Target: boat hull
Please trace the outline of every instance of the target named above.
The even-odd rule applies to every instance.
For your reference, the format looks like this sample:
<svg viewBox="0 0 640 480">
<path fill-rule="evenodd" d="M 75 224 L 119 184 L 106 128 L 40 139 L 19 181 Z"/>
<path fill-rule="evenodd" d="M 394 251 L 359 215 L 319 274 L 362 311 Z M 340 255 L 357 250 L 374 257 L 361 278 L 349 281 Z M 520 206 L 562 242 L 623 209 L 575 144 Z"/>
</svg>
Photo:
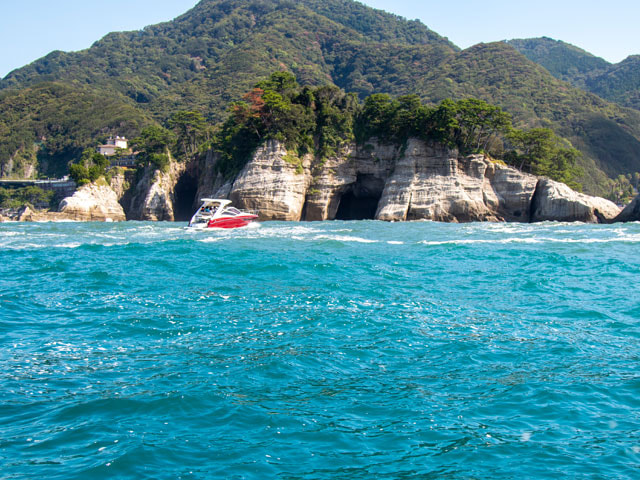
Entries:
<svg viewBox="0 0 640 480">
<path fill-rule="evenodd" d="M 252 215 L 246 214 L 248 215 L 240 215 L 232 217 L 223 217 L 215 219 L 210 220 L 207 225 L 207 228 L 221 228 L 226 229 L 243 227 L 254 221 L 258 219 L 258 216 Z"/>
</svg>

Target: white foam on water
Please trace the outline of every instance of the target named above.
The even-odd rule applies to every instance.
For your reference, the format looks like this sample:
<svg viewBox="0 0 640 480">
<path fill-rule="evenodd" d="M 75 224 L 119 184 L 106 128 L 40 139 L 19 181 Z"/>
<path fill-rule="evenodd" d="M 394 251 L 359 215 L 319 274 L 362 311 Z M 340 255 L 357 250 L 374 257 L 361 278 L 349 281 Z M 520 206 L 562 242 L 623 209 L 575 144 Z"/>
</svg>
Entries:
<svg viewBox="0 0 640 480">
<path fill-rule="evenodd" d="M 640 235 L 626 235 L 621 237 L 611 238 L 561 238 L 539 237 L 513 237 L 501 239 L 466 239 L 454 240 L 432 241 L 423 240 L 417 243 L 430 246 L 455 245 L 493 244 L 534 244 L 549 243 L 572 244 L 597 244 L 620 243 L 640 243 Z"/>
<path fill-rule="evenodd" d="M 77 248 L 83 245 L 83 244 L 75 242 L 71 242 L 67 243 L 52 245 L 52 248 Z"/>
<path fill-rule="evenodd" d="M 23 243 L 25 244 L 7 245 L 0 245 L 1 248 L 9 250 L 21 250 L 36 249 L 48 247 L 49 246 L 45 244 L 27 243 Z"/>
<path fill-rule="evenodd" d="M 203 243 L 215 243 L 224 240 L 224 238 L 222 237 L 207 237 L 205 238 L 197 239 L 198 242 Z"/>
<path fill-rule="evenodd" d="M 424 240 L 417 243 L 430 246 L 455 245 L 464 245 L 487 244 L 498 244 L 521 243 L 530 244 L 541 243 L 542 239 L 530 238 L 509 238 L 505 239 L 497 239 L 493 240 L 487 239 L 471 239 L 436 241 L 428 241 Z"/>
<path fill-rule="evenodd" d="M 317 235 L 312 239 L 317 240 L 331 240 L 344 242 L 367 243 L 365 244 L 374 243 L 378 243 L 377 240 L 366 239 L 358 237 L 351 236 L 337 235 Z"/>
</svg>

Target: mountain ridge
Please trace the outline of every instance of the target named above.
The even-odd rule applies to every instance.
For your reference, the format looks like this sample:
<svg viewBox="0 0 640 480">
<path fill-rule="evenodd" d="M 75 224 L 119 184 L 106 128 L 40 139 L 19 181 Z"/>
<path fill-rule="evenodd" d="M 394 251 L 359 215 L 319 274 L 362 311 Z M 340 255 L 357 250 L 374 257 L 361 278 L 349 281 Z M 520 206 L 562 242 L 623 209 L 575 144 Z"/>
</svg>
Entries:
<svg viewBox="0 0 640 480">
<path fill-rule="evenodd" d="M 611 63 L 569 43 L 547 37 L 536 38 L 507 40 L 506 43 L 514 47 L 529 59 L 541 65 L 557 78 L 568 82 L 577 87 L 595 94 L 605 99 L 619 104 L 626 107 L 640 110 L 640 55 L 631 55 L 617 63 Z"/>
</svg>

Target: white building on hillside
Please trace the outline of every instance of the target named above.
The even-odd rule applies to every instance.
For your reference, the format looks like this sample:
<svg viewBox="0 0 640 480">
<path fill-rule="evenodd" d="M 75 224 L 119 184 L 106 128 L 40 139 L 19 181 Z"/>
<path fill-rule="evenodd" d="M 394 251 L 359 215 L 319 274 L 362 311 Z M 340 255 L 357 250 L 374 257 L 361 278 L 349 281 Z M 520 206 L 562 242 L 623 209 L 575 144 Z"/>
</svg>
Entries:
<svg viewBox="0 0 640 480">
<path fill-rule="evenodd" d="M 115 137 L 110 137 L 104 145 L 99 145 L 98 148 L 99 153 L 105 156 L 112 156 L 116 154 L 116 149 L 128 150 L 128 142 L 126 138 L 117 136 Z"/>
</svg>

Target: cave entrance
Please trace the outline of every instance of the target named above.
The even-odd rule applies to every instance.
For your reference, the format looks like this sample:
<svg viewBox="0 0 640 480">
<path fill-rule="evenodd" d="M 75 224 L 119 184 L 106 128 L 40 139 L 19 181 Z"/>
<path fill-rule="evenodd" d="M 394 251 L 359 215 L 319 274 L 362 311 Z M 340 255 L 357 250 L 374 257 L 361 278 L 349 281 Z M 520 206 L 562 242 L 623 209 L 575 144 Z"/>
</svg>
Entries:
<svg viewBox="0 0 640 480">
<path fill-rule="evenodd" d="M 341 197 L 335 219 L 338 220 L 367 220 L 374 219 L 382 193 L 384 182 L 370 175 L 358 175 L 356 182 L 349 187 Z"/>
<path fill-rule="evenodd" d="M 174 213 L 174 221 L 189 221 L 194 213 L 194 205 L 196 198 L 198 187 L 198 182 L 196 177 L 188 172 L 184 172 L 178 181 L 175 188 Z"/>
</svg>

